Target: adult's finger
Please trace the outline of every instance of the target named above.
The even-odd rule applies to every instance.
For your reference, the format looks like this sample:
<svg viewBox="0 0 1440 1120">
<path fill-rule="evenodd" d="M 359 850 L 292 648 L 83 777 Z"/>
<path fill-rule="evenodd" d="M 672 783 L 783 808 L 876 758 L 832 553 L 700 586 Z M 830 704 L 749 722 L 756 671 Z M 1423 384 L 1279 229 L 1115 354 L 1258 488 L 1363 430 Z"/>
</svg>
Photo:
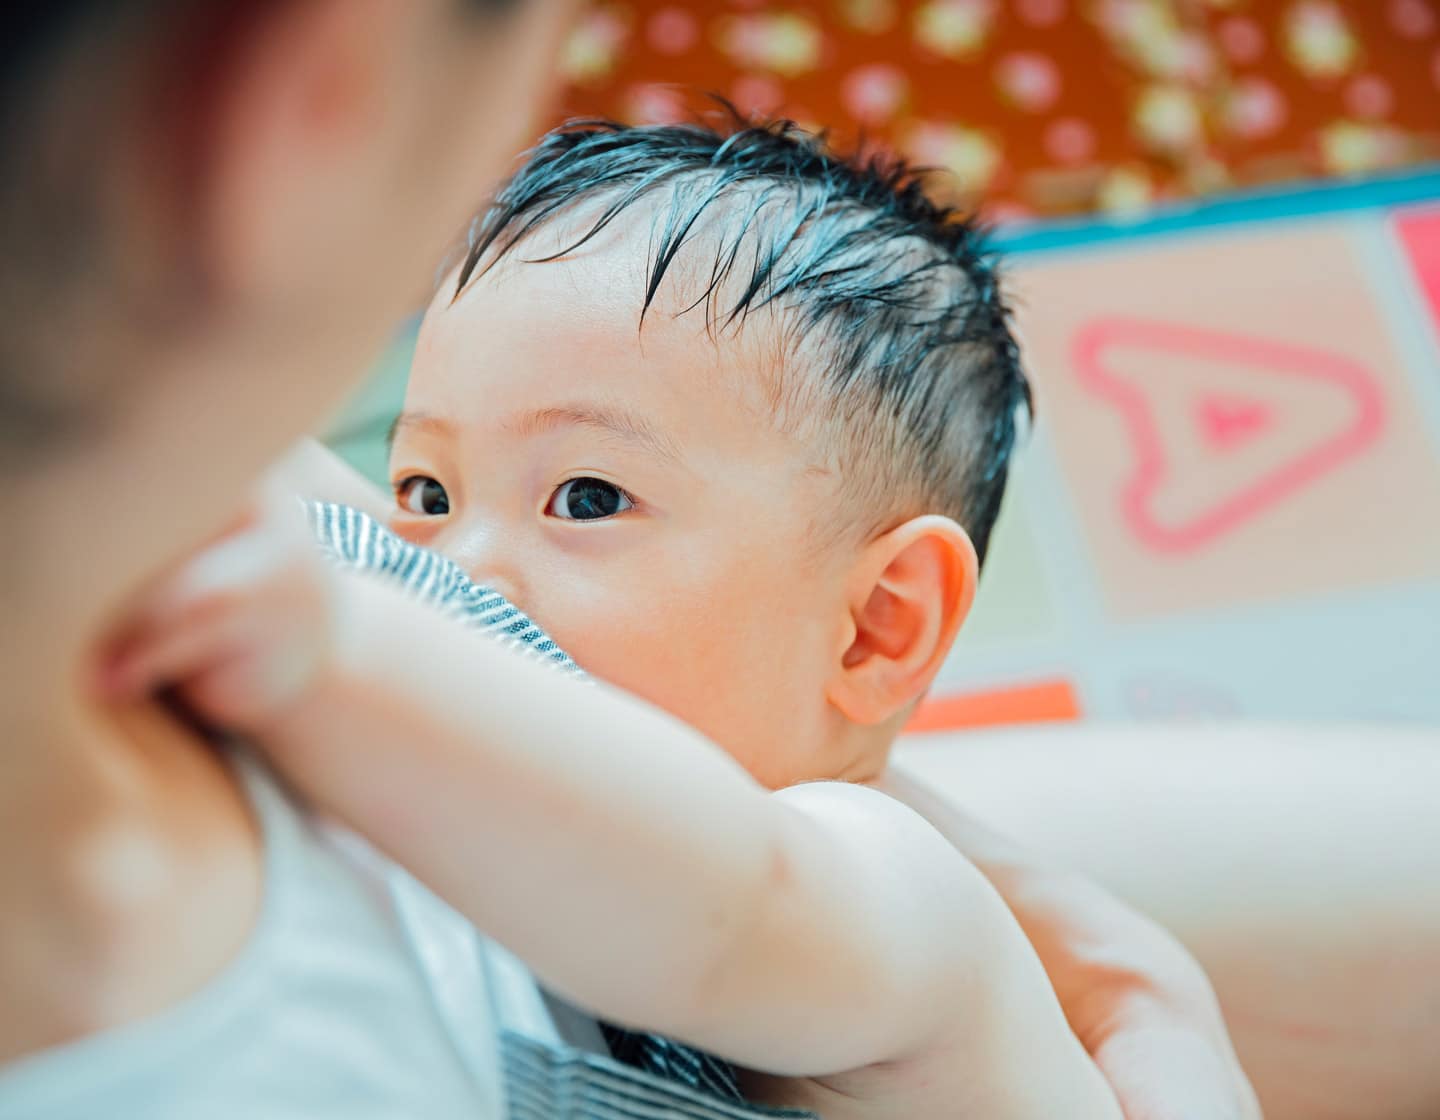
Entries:
<svg viewBox="0 0 1440 1120">
<path fill-rule="evenodd" d="M 1261 1120 L 1259 1103 L 1223 1031 L 1217 1036 L 1212 1024 L 1145 996 L 1132 998 L 1112 1010 L 1110 1024 L 1103 1037 L 1094 1041 L 1090 1053 L 1115 1092 L 1127 1120 Z"/>
</svg>

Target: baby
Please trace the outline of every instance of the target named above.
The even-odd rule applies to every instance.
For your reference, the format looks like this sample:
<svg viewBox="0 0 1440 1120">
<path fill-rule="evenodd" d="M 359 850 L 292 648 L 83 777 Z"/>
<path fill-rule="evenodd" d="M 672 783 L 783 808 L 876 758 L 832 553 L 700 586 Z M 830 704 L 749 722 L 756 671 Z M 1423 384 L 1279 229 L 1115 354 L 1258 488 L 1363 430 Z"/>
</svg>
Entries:
<svg viewBox="0 0 1440 1120">
<path fill-rule="evenodd" d="M 544 140 L 476 226 L 469 250 L 427 313 L 391 454 L 395 533 L 442 555 L 534 617 L 600 686 L 540 666 L 373 578 L 267 561 L 266 525 L 217 546 L 163 594 L 111 668 L 121 690 L 172 682 L 203 717 L 247 732 L 301 791 L 396 858 L 574 1002 L 615 1021 L 679 1039 L 737 1062 L 747 1098 L 829 1117 L 1119 1118 L 1117 1104 L 1069 1030 L 1034 953 L 989 883 L 917 815 L 875 789 L 892 743 L 948 653 L 972 599 L 1028 391 L 993 272 L 970 227 L 927 199 L 916 179 L 887 165 L 843 161 L 791 127 L 630 129 L 601 124 L 566 127 Z"/>
</svg>

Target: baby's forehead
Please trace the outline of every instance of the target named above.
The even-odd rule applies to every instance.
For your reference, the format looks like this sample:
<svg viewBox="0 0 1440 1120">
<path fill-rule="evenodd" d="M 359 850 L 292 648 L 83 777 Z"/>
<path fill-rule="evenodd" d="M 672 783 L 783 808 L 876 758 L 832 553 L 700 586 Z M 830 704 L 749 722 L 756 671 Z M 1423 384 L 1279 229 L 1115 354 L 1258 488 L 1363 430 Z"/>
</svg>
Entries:
<svg viewBox="0 0 1440 1120">
<path fill-rule="evenodd" d="M 715 259 L 722 231 L 698 227 L 660 266 L 651 235 L 663 208 L 647 199 L 638 202 L 595 229 L 605 214 L 604 200 L 589 200 L 541 224 L 477 274 L 452 301 L 453 275 L 432 304 L 422 336 L 431 335 L 446 359 L 473 366 L 477 388 L 508 365 L 538 380 L 551 372 L 552 364 L 632 358 L 650 365 L 663 362 L 676 388 L 713 384 L 712 373 L 737 386 L 774 375 L 779 346 L 778 307 L 758 307 L 731 320 L 719 314 L 740 296 L 725 285 L 714 285 Z"/>
<path fill-rule="evenodd" d="M 567 282 L 566 270 L 586 279 L 621 281 L 635 300 L 635 313 L 661 309 L 674 316 L 723 307 L 727 311 L 743 301 L 755 278 L 754 263 L 776 251 L 764 229 L 799 204 L 799 190 L 790 192 L 794 198 L 769 196 L 763 219 L 754 211 L 758 201 L 756 189 L 734 186 L 710 198 L 701 182 L 680 178 L 633 198 L 618 190 L 603 191 L 574 201 L 524 229 L 520 237 L 494 254 L 489 270 L 503 274 L 529 264 L 562 263 L 572 267 L 548 278 L 557 286 Z"/>
<path fill-rule="evenodd" d="M 491 301 L 497 309 L 522 301 L 545 310 L 551 336 L 592 332 L 600 320 L 640 346 L 655 342 L 658 333 L 686 335 L 700 351 L 695 356 L 701 364 L 718 355 L 745 363 L 768 378 L 778 374 L 792 312 L 789 303 L 756 297 L 752 264 L 762 248 L 746 227 L 740 200 L 720 199 L 710 205 L 670 245 L 665 234 L 679 202 L 668 190 L 659 190 L 611 214 L 615 199 L 604 195 L 586 199 L 552 216 L 492 260 L 469 284 L 475 291 L 462 293 L 461 300 Z M 784 365 L 794 364 L 801 354 L 786 355 Z"/>
<path fill-rule="evenodd" d="M 638 194 L 623 185 L 596 191 L 551 210 L 510 219 L 514 229 L 482 258 L 474 285 L 495 295 L 513 284 L 549 313 L 549 332 L 571 336 L 596 329 L 597 320 L 638 348 L 660 344 L 660 336 L 684 337 L 696 369 L 709 364 L 726 367 L 748 405 L 758 406 L 783 429 L 799 430 L 802 415 L 812 410 L 836 344 L 858 337 L 855 308 L 866 305 L 865 298 L 849 299 L 845 331 L 826 329 L 837 295 L 836 276 L 854 276 L 856 288 L 883 286 L 895 272 L 915 272 L 911 238 L 861 237 L 874 215 L 838 206 L 803 183 L 731 183 L 718 190 L 707 175 L 685 175 Z M 512 304 L 519 298 L 512 290 L 498 305 Z"/>
</svg>

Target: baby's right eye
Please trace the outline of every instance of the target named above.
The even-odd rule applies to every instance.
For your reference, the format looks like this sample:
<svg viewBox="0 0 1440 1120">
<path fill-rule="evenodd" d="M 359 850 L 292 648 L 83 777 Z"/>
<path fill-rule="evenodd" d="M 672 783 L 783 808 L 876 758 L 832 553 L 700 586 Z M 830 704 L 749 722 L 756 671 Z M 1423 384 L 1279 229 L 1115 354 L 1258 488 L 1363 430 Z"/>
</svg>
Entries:
<svg viewBox="0 0 1440 1120">
<path fill-rule="evenodd" d="M 395 487 L 397 504 L 406 512 L 423 516 L 442 516 L 449 513 L 449 500 L 446 491 L 438 481 L 427 476 L 415 475 L 401 480 Z"/>
</svg>

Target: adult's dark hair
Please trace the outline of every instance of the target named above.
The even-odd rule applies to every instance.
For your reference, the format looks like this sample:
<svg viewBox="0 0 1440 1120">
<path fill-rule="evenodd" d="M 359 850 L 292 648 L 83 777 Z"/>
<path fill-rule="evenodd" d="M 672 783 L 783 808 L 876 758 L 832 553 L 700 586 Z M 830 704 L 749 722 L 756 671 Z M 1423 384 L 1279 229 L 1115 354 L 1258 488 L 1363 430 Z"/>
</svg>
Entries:
<svg viewBox="0 0 1440 1120">
<path fill-rule="evenodd" d="M 652 231 L 646 285 L 640 301 L 641 324 L 681 254 L 704 253 L 697 267 L 687 258 L 685 273 L 701 275 L 701 289 L 689 309 L 702 307 L 712 332 L 738 329 L 753 312 L 771 307 L 784 325 L 785 356 L 775 398 L 781 424 L 819 423 L 838 439 L 838 460 L 869 532 L 921 512 L 945 512 L 965 526 L 983 560 L 1004 489 L 1020 411 L 1032 405 L 993 258 L 975 224 L 927 196 L 924 175 L 891 158 L 846 158 L 791 122 L 748 123 L 736 117 L 721 129 L 694 124 L 633 128 L 607 121 L 577 121 L 547 135 L 473 226 L 455 294 L 541 229 L 585 211 L 572 236 L 562 230 L 560 250 L 529 261 L 538 264 L 573 252 L 636 206 L 649 210 Z"/>
<path fill-rule="evenodd" d="M 78 310 L 97 286 L 102 199 L 110 184 L 104 170 L 116 108 L 127 85 L 118 44 L 136 40 L 139 26 L 129 10 L 156 6 L 144 1 L 131 5 L 99 0 L 18 0 L 0 13 L 0 462 L 22 462 L 34 452 L 88 430 L 88 420 L 105 402 L 86 402 L 99 378 L 81 377 L 64 356 L 71 337 L 92 325 L 79 320 Z M 112 52 L 104 49 L 107 38 L 118 45 Z"/>
</svg>

